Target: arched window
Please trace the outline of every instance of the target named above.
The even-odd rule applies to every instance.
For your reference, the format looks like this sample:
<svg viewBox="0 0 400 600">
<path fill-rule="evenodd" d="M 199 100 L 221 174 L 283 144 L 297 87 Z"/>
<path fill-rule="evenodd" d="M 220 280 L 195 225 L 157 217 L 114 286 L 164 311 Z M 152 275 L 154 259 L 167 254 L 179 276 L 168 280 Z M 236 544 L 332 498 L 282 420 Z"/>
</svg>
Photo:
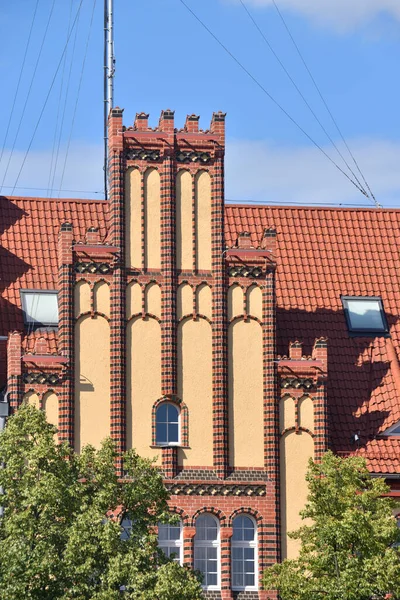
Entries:
<svg viewBox="0 0 400 600">
<path fill-rule="evenodd" d="M 157 408 L 156 415 L 156 441 L 157 445 L 174 445 L 179 444 L 179 411 L 178 407 L 170 403 L 163 403 Z"/>
<path fill-rule="evenodd" d="M 166 524 L 158 523 L 158 544 L 167 557 L 171 557 L 180 564 L 183 564 L 182 539 L 182 524 L 180 520 L 178 524 Z"/>
<path fill-rule="evenodd" d="M 196 521 L 196 534 L 194 540 L 194 568 L 203 574 L 203 587 L 207 589 L 218 589 L 220 584 L 220 576 L 219 569 L 220 555 L 219 524 L 215 517 L 209 514 L 203 514 L 198 517 Z"/>
<path fill-rule="evenodd" d="M 128 513 L 126 513 L 123 517 L 120 524 L 121 528 L 121 535 L 120 533 L 121 540 L 125 541 L 129 539 L 131 537 L 132 531 L 132 521 Z"/>
<path fill-rule="evenodd" d="M 235 590 L 253 590 L 257 588 L 257 575 L 256 568 L 257 562 L 256 558 L 257 550 L 257 543 L 256 526 L 252 518 L 246 515 L 239 515 L 233 520 L 232 553 L 232 588 Z"/>
</svg>

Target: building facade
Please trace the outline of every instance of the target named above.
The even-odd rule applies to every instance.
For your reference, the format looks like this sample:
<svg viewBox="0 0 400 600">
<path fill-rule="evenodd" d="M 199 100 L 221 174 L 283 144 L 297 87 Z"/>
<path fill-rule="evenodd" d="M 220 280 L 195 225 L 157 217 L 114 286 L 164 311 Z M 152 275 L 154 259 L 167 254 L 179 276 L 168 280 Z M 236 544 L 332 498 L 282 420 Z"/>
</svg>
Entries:
<svg viewBox="0 0 400 600">
<path fill-rule="evenodd" d="M 171 494 L 170 509 L 180 516 L 180 526 L 159 528 L 160 545 L 177 559 L 204 572 L 205 597 L 264 599 L 270 596 L 260 585 L 263 569 L 283 558 L 296 556 L 297 543 L 285 535 L 300 524 L 299 512 L 306 498 L 305 474 L 309 457 L 318 458 L 330 447 L 344 454 L 356 452 L 366 456 L 371 471 L 391 482 L 393 496 L 400 493 L 395 475 L 399 475 L 400 369 L 397 359 L 397 308 L 400 302 L 396 281 L 383 279 L 397 253 L 396 236 L 400 230 L 400 212 L 277 208 L 224 205 L 225 114 L 214 112 L 209 130 L 199 130 L 199 116 L 189 115 L 182 130 L 175 127 L 173 110 L 162 111 L 158 127 L 150 128 L 147 113 L 138 114 L 132 127 L 123 126 L 123 111 L 115 107 L 109 117 L 110 200 L 88 201 L 2 198 L 0 204 L 2 288 L 1 332 L 8 340 L 1 342 L 2 376 L 13 409 L 26 400 L 43 409 L 58 429 L 58 439 L 67 441 L 79 452 L 84 444 L 97 445 L 110 435 L 120 451 L 134 447 L 140 455 L 156 459 Z M 361 297 L 380 296 L 388 308 L 391 338 L 349 337 L 339 297 L 344 294 Z"/>
</svg>

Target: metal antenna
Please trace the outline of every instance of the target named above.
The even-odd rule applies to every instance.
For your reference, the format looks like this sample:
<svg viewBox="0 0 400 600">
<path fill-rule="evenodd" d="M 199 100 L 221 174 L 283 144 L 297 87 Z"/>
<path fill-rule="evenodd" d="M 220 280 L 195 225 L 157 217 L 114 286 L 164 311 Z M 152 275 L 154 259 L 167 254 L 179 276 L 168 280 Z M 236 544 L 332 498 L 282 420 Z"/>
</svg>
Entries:
<svg viewBox="0 0 400 600">
<path fill-rule="evenodd" d="M 113 29 L 113 0 L 104 0 L 104 185 L 105 199 L 108 200 L 108 118 L 110 111 L 113 107 L 114 85 L 115 63 Z"/>
</svg>

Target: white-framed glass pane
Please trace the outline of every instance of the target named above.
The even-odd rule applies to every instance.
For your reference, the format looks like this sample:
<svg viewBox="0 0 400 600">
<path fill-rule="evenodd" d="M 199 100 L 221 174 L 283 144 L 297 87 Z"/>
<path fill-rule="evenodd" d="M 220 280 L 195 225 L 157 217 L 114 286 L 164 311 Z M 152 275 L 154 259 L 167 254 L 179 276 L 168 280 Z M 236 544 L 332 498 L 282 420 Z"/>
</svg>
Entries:
<svg viewBox="0 0 400 600">
<path fill-rule="evenodd" d="M 255 529 L 253 521 L 248 517 L 243 515 L 236 517 L 233 523 L 233 532 L 232 541 L 253 541 L 255 536 Z"/>
<path fill-rule="evenodd" d="M 182 554 L 182 523 L 180 522 L 177 524 L 166 524 L 158 523 L 158 544 L 167 557 L 171 557 L 175 561 L 181 564 Z"/>
<path fill-rule="evenodd" d="M 47 293 L 43 292 L 35 292 L 21 291 L 22 305 L 24 312 L 25 323 L 49 325 L 58 326 L 58 300 L 56 291 Z"/>
<path fill-rule="evenodd" d="M 156 419 L 156 444 L 174 444 L 179 443 L 179 410 L 175 405 L 164 403 L 157 408 Z"/>
<path fill-rule="evenodd" d="M 121 540 L 125 541 L 129 539 L 131 537 L 132 527 L 132 521 L 129 517 L 128 515 L 125 515 L 121 522 L 121 535 L 120 533 Z"/>
<path fill-rule="evenodd" d="M 216 541 L 218 537 L 218 527 L 216 522 L 211 516 L 205 515 L 201 515 L 196 522 L 196 539 L 199 541 Z"/>
</svg>

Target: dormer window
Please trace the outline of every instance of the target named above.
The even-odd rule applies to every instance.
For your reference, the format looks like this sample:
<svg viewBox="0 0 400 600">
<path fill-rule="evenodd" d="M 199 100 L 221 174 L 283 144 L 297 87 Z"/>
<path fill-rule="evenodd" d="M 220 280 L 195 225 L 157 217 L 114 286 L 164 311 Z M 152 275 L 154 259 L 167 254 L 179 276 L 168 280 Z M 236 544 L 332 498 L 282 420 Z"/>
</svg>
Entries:
<svg viewBox="0 0 400 600">
<path fill-rule="evenodd" d="M 27 326 L 31 328 L 44 327 L 54 327 L 58 326 L 58 303 L 57 292 L 52 290 L 47 291 L 39 290 L 41 291 L 21 290 L 21 298 L 22 308 L 24 315 L 24 321 Z"/>
<path fill-rule="evenodd" d="M 342 296 L 341 298 L 347 325 L 350 335 L 355 336 L 363 336 L 372 337 L 385 335 L 389 333 L 389 329 L 381 298 L 370 296 Z"/>
</svg>

